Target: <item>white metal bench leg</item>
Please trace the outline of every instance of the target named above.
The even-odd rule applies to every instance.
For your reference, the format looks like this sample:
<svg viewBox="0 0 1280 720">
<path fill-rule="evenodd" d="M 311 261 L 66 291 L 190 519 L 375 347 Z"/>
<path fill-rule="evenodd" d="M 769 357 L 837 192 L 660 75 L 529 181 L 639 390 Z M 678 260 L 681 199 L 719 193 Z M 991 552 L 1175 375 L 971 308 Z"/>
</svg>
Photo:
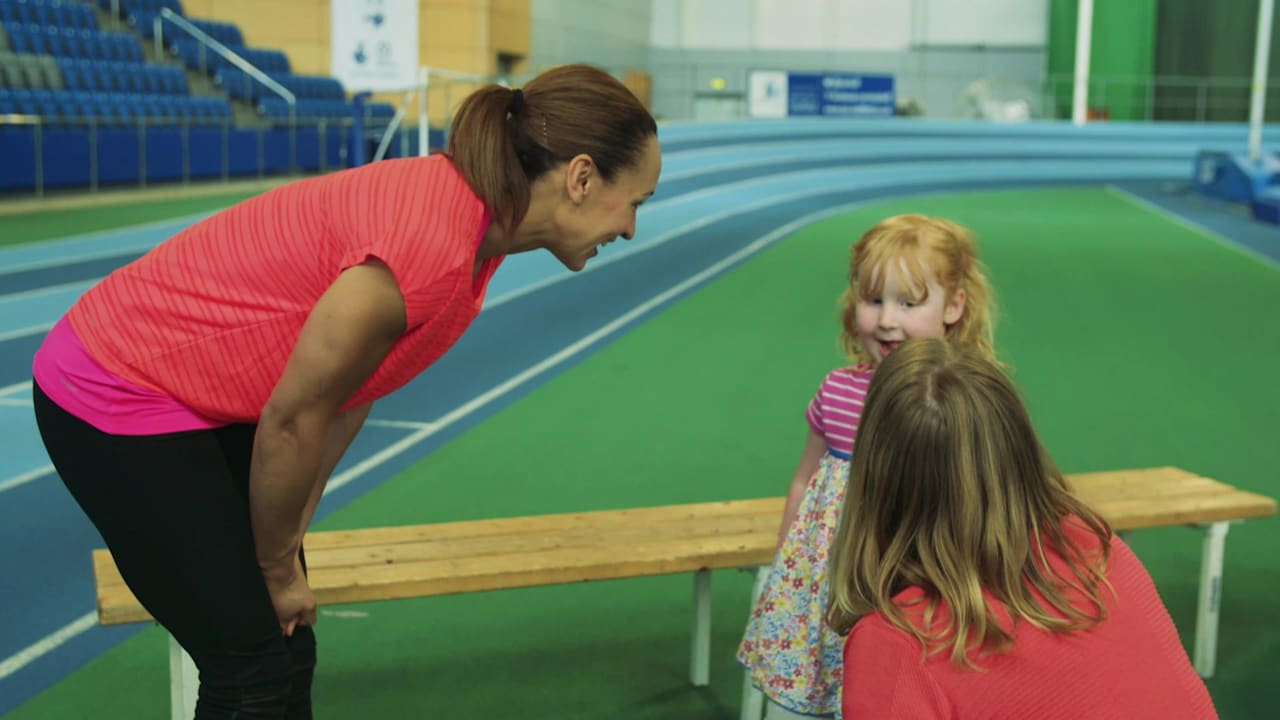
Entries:
<svg viewBox="0 0 1280 720">
<path fill-rule="evenodd" d="M 192 659 L 174 638 L 169 636 L 170 658 L 171 720 L 191 720 L 195 714 L 198 686 L 198 672 Z"/>
<path fill-rule="evenodd" d="M 1195 668 L 1202 678 L 1211 678 L 1215 670 L 1225 543 L 1230 523 L 1225 521 L 1204 525 L 1205 535 L 1202 547 L 1201 575 L 1198 600 L 1194 654 L 1193 660 Z"/>
<path fill-rule="evenodd" d="M 694 577 L 694 612 L 692 637 L 690 683 L 696 687 L 706 687 L 709 683 L 710 639 L 711 623 L 711 570 L 699 570 Z"/>
<path fill-rule="evenodd" d="M 744 671 L 743 692 L 740 716 L 740 720 L 762 720 L 764 713 L 764 695 L 754 682 L 750 671 Z M 757 570 L 756 577 L 753 588 L 751 603 L 751 611 L 753 611 L 759 599 L 771 570 L 771 566 L 763 566 Z"/>
</svg>

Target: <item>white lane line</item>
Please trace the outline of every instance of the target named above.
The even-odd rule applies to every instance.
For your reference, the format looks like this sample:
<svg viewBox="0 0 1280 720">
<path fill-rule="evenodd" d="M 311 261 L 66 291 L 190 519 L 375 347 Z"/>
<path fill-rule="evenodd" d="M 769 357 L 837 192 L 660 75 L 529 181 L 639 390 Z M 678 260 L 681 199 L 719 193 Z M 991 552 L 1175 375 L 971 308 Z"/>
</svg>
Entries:
<svg viewBox="0 0 1280 720">
<path fill-rule="evenodd" d="M 84 280 L 43 287 L 36 289 L 0 295 L 0 303 L 21 301 L 72 290 L 87 290 L 103 278 L 95 278 L 88 280 Z"/>
<path fill-rule="evenodd" d="M 38 334 L 45 333 L 52 328 L 55 323 L 50 322 L 41 324 L 29 326 L 0 334 L 0 342 L 6 341 Z"/>
<path fill-rule="evenodd" d="M 54 474 L 55 470 L 52 465 L 46 465 L 34 470 L 0 481 L 0 493 L 16 488 L 28 483 L 50 475 Z"/>
<path fill-rule="evenodd" d="M 1272 267 L 1280 266 L 1280 262 L 1251 248 L 1236 242 L 1209 228 L 1118 186 L 1108 184 L 1105 187 L 1108 192 L 1119 198 L 1159 216 L 1197 234 L 1201 235 L 1245 256 Z"/>
<path fill-rule="evenodd" d="M 97 611 L 89 612 L 60 629 L 31 645 L 0 663 L 0 680 L 8 677 L 35 660 L 45 655 L 79 635 L 94 627 L 97 623 Z"/>
<path fill-rule="evenodd" d="M 32 387 L 32 381 L 24 381 L 0 388 L 0 397 L 6 397 L 10 395 L 16 395 L 20 393 L 30 394 Z"/>
<path fill-rule="evenodd" d="M 376 419 L 369 419 L 364 424 L 365 426 L 374 427 L 398 429 L 421 430 L 433 427 L 433 423 L 417 421 L 407 421 Z"/>
<path fill-rule="evenodd" d="M 82 255 L 75 255 L 59 258 L 3 266 L 0 270 L 0 277 L 8 275 L 68 265 L 72 265 L 84 262 L 108 258 L 134 256 L 145 252 L 155 247 L 155 242 L 135 246 L 114 248 L 109 250 L 86 253 Z"/>
</svg>

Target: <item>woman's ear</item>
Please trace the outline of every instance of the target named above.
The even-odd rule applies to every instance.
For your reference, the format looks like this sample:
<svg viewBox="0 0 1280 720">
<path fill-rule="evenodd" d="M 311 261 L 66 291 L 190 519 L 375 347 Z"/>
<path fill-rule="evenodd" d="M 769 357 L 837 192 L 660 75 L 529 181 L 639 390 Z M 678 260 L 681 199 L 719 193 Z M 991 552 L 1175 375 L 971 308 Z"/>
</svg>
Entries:
<svg viewBox="0 0 1280 720">
<path fill-rule="evenodd" d="M 961 288 L 956 290 L 948 301 L 944 309 L 944 323 L 948 326 L 953 325 L 963 317 L 967 297 L 964 289 Z"/>
<path fill-rule="evenodd" d="M 566 190 L 571 201 L 578 205 L 584 201 L 593 183 L 596 173 L 594 162 L 588 154 L 579 154 L 572 158 L 567 165 L 566 176 Z"/>
</svg>

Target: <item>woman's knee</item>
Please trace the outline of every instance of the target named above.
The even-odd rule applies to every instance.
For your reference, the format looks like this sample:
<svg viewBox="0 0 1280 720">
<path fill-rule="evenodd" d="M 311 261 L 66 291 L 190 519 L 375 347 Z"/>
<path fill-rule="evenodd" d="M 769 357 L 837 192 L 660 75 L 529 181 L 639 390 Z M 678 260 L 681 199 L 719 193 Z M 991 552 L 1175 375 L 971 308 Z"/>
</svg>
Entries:
<svg viewBox="0 0 1280 720">
<path fill-rule="evenodd" d="M 315 665 L 314 642 L 287 643 L 283 637 L 278 637 L 260 647 L 249 650 L 225 650 L 210 652 L 193 652 L 192 656 L 199 670 L 200 684 L 196 718 L 200 720 L 220 718 L 285 718 L 290 705 L 298 701 L 298 685 L 305 685 L 309 696 L 310 677 Z"/>
</svg>

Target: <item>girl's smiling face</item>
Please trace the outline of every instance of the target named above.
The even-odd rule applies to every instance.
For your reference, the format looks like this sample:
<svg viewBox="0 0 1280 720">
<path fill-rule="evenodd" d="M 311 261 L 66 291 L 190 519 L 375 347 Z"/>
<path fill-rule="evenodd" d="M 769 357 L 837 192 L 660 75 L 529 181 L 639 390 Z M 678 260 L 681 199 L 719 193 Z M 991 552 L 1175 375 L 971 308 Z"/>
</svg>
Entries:
<svg viewBox="0 0 1280 720">
<path fill-rule="evenodd" d="M 856 322 L 859 339 L 872 365 L 877 365 L 904 341 L 915 338 L 941 338 L 946 336 L 948 327 L 960 319 L 963 314 L 965 298 L 963 290 L 957 290 L 949 299 L 945 289 L 938 284 L 925 262 L 918 263 L 925 275 L 923 286 L 913 280 L 904 259 L 887 262 L 876 274 L 878 292 L 874 289 L 857 300 L 855 310 Z"/>
</svg>

